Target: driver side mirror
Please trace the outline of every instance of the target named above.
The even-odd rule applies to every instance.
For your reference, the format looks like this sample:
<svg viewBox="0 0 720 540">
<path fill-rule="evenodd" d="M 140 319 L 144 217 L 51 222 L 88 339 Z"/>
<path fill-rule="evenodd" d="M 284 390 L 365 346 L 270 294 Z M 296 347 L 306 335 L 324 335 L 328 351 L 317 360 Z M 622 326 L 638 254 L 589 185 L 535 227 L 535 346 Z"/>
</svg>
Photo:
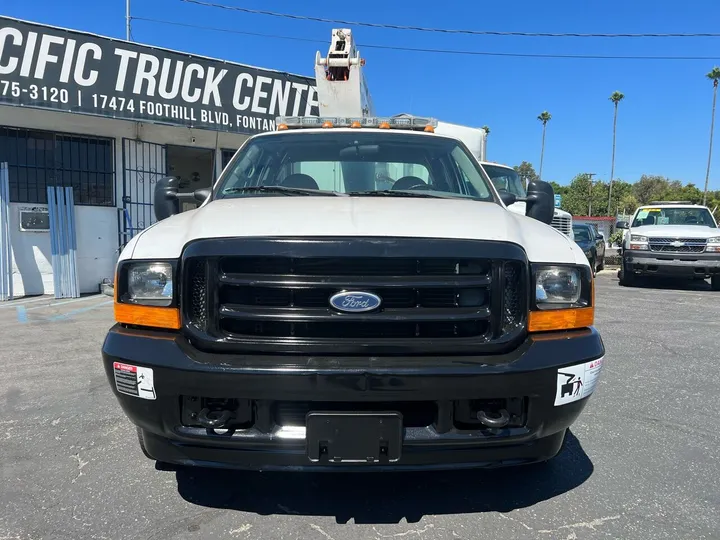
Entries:
<svg viewBox="0 0 720 540">
<path fill-rule="evenodd" d="M 538 180 L 535 180 L 528 183 L 526 202 L 526 216 L 531 217 L 549 225 L 551 224 L 554 216 L 554 192 L 552 184 Z"/>
<path fill-rule="evenodd" d="M 517 200 L 517 196 L 514 194 L 502 189 L 499 189 L 498 192 L 501 199 L 503 203 L 507 206 L 514 204 Z"/>
<path fill-rule="evenodd" d="M 629 223 L 626 221 L 621 221 L 616 223 L 616 229 L 629 229 Z"/>
<path fill-rule="evenodd" d="M 156 220 L 159 221 L 176 214 L 180 213 L 180 200 L 190 200 L 202 204 L 209 198 L 212 192 L 212 188 L 202 188 L 190 193 L 178 193 L 180 179 L 174 177 L 166 177 L 157 181 L 154 193 L 154 209 Z"/>
<path fill-rule="evenodd" d="M 155 186 L 153 203 L 156 220 L 160 221 L 180 212 L 178 193 L 180 179 L 175 177 L 166 177 L 158 180 Z"/>
</svg>

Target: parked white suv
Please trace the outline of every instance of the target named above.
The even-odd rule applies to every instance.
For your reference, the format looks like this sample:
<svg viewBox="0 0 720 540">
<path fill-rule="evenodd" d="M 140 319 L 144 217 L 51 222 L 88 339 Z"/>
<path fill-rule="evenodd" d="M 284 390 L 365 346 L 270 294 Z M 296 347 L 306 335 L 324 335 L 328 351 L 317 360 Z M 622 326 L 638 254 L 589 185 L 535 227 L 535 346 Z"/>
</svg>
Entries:
<svg viewBox="0 0 720 540">
<path fill-rule="evenodd" d="M 622 246 L 622 264 L 619 272 L 620 284 L 624 286 L 632 286 L 637 275 L 656 275 L 702 279 L 710 278 L 713 290 L 720 290 L 720 230 L 712 214 L 707 207 L 686 202 L 655 202 L 637 209 L 630 223 L 623 221 L 617 223 L 617 228 L 625 230 Z"/>
</svg>

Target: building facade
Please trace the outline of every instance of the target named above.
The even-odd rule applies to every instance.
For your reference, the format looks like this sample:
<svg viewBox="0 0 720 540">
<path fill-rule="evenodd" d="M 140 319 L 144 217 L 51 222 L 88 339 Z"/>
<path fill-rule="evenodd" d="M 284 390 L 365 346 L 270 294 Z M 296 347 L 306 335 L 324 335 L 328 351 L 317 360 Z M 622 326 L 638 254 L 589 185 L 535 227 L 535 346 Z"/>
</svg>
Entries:
<svg viewBox="0 0 720 540">
<path fill-rule="evenodd" d="M 154 222 L 153 193 L 157 179 L 168 176 L 179 177 L 182 192 L 211 186 L 237 149 L 252 134 L 275 129 L 276 116 L 319 114 L 313 78 L 237 64 L 0 16 L 0 163 L 8 163 L 9 173 L 13 287 L 15 296 L 53 293 L 47 198 L 48 186 L 72 186 L 76 208 L 77 254 L 81 293 L 97 292 L 103 279 L 112 278 L 118 253 L 131 237 Z M 184 203 L 183 211 L 196 206 Z"/>
</svg>

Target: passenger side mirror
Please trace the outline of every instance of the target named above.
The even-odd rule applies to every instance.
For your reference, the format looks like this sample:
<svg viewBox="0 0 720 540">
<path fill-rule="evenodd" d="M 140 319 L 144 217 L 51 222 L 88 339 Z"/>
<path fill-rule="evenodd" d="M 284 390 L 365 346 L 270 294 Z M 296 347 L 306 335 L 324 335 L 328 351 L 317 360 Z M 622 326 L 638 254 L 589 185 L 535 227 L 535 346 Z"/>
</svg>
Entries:
<svg viewBox="0 0 720 540">
<path fill-rule="evenodd" d="M 180 179 L 173 177 L 165 177 L 157 181 L 154 192 L 154 199 L 153 203 L 156 220 L 160 221 L 180 212 L 178 193 Z"/>
<path fill-rule="evenodd" d="M 616 223 L 616 229 L 629 229 L 629 223 L 626 221 L 620 221 Z"/>
<path fill-rule="evenodd" d="M 549 225 L 551 224 L 554 216 L 554 191 L 551 184 L 539 180 L 535 180 L 528 183 L 526 202 L 526 215 Z"/>
<path fill-rule="evenodd" d="M 505 190 L 497 190 L 503 203 L 507 206 L 514 204 L 518 200 L 516 195 Z"/>
</svg>

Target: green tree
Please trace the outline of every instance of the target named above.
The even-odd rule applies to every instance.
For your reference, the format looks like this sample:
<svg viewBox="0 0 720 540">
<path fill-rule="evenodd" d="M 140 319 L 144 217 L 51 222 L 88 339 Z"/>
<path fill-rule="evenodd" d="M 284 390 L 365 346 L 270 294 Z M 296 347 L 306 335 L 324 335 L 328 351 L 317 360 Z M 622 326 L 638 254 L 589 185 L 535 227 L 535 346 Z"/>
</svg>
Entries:
<svg viewBox="0 0 720 540">
<path fill-rule="evenodd" d="M 522 161 L 520 165 L 513 166 L 513 168 L 518 174 L 525 183 L 526 186 L 528 182 L 538 180 L 539 178 L 531 163 L 526 161 Z"/>
<path fill-rule="evenodd" d="M 490 133 L 490 129 L 487 125 L 483 125 L 481 129 L 485 130 L 486 134 L 489 135 Z"/>
<path fill-rule="evenodd" d="M 669 182 L 667 178 L 661 176 L 647 175 L 642 175 L 639 181 L 633 184 L 633 191 L 639 205 L 649 204 L 652 200 L 662 200 L 669 187 Z"/>
<path fill-rule="evenodd" d="M 707 200 L 707 195 L 711 164 L 715 116 L 717 92 L 718 88 L 718 82 L 720 79 L 720 69 L 716 65 L 710 72 L 706 74 L 707 78 L 713 81 L 713 94 L 712 107 L 711 124 L 708 161 L 706 173 L 703 200 L 703 205 L 705 205 Z"/>
<path fill-rule="evenodd" d="M 537 118 L 540 122 L 541 121 L 543 126 L 542 137 L 541 156 L 539 172 L 539 179 L 543 178 L 542 177 L 542 173 L 544 157 L 545 142 L 546 128 L 547 124 L 552 118 L 551 114 L 547 111 L 543 111 Z"/>
<path fill-rule="evenodd" d="M 608 209 L 608 215 L 614 216 L 619 212 L 632 212 L 637 208 L 638 204 L 637 200 L 633 192 L 633 184 L 618 179 L 613 182 L 613 188 L 612 195 L 610 198 L 610 206 Z"/>
<path fill-rule="evenodd" d="M 618 109 L 618 103 L 624 99 L 624 94 L 618 91 L 615 91 L 609 98 L 614 104 L 613 136 L 612 149 L 612 155 L 611 172 L 609 184 L 608 205 L 608 215 L 610 215 L 612 204 L 612 191 L 614 176 L 616 142 L 616 133 Z"/>
<path fill-rule="evenodd" d="M 563 197 L 562 204 L 562 209 L 574 215 L 585 216 L 588 214 L 588 209 L 591 193 L 591 177 L 587 174 L 577 174 L 570 183 Z"/>
</svg>

